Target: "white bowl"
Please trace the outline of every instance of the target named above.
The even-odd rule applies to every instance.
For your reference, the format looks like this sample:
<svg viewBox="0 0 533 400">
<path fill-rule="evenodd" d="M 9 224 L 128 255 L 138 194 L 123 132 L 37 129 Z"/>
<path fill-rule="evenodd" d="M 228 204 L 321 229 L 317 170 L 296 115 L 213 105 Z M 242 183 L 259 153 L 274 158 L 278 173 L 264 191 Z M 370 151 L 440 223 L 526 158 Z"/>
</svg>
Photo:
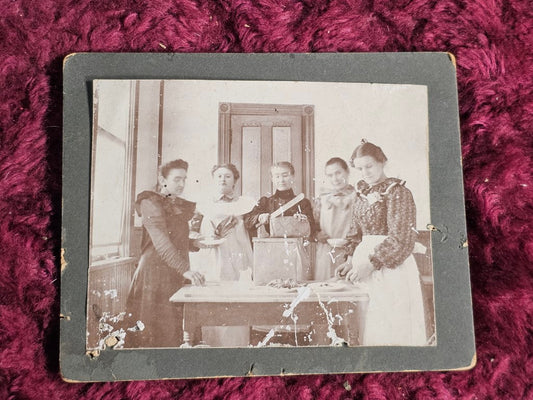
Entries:
<svg viewBox="0 0 533 400">
<path fill-rule="evenodd" d="M 343 238 L 329 238 L 331 239 L 327 239 L 327 243 L 332 247 L 341 247 L 347 244 L 348 242 L 348 240 Z"/>
<path fill-rule="evenodd" d="M 196 240 L 196 239 L 200 239 L 202 236 L 199 232 L 191 231 L 189 233 L 189 239 Z"/>
<path fill-rule="evenodd" d="M 206 246 L 217 246 L 225 242 L 226 240 L 226 238 L 218 238 L 220 239 L 212 238 L 206 238 L 199 241 L 202 244 Z"/>
</svg>

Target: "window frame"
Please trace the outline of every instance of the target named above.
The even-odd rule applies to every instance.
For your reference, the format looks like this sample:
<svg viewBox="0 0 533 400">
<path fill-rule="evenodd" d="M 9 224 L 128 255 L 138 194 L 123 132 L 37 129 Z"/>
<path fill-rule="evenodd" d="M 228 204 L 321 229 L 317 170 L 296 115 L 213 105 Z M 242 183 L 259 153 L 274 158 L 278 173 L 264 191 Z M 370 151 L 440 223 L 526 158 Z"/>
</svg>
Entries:
<svg viewBox="0 0 533 400">
<path fill-rule="evenodd" d="M 95 165 L 98 137 L 103 134 L 110 137 L 114 141 L 123 145 L 124 150 L 123 191 L 119 242 L 93 244 L 94 195 L 91 199 L 90 207 L 89 257 L 90 265 L 107 260 L 115 260 L 130 257 L 134 226 L 133 201 L 135 194 L 136 162 L 136 145 L 138 133 L 139 89 L 140 82 L 136 80 L 130 82 L 129 105 L 126 134 L 126 140 L 122 139 L 101 127 L 98 122 L 99 110 L 99 91 L 95 89 L 93 100 L 92 153 L 91 176 L 91 193 L 95 194 Z M 94 249 L 108 248 L 109 251 L 94 253 Z"/>
</svg>

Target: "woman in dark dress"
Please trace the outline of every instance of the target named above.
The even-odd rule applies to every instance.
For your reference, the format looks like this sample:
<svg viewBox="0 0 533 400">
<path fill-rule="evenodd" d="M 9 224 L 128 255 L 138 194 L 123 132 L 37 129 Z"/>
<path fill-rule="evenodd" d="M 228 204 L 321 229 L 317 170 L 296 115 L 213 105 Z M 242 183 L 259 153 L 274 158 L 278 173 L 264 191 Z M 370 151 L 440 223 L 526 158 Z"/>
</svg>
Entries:
<svg viewBox="0 0 533 400">
<path fill-rule="evenodd" d="M 183 341 L 181 312 L 178 307 L 170 303 L 169 299 L 187 280 L 196 285 L 204 284 L 204 276 L 189 269 L 189 251 L 192 247 L 189 238 L 189 222 L 195 213 L 195 204 L 180 197 L 183 191 L 187 175 L 188 163 L 182 160 L 174 160 L 161 167 L 159 178 L 160 192 L 146 191 L 139 194 L 135 204 L 137 212 L 142 218 L 143 228 L 140 260 L 131 283 L 127 303 L 127 318 L 135 323 L 139 330 L 127 333 L 125 341 L 127 347 L 178 347 Z"/>
<path fill-rule="evenodd" d="M 277 210 L 282 206 L 295 198 L 296 196 L 293 190 L 295 170 L 293 165 L 289 162 L 283 161 L 274 164 L 271 168 L 271 176 L 272 182 L 277 191 L 270 197 L 264 196 L 260 198 L 256 206 L 244 218 L 244 223 L 250 234 L 250 237 L 258 237 L 258 227 L 264 226 L 268 234 L 270 234 L 269 225 L 270 214 Z M 299 202 L 299 203 L 284 211 L 283 216 L 293 216 L 297 219 L 302 220 L 308 220 L 310 227 L 310 238 L 314 238 L 316 228 L 314 219 L 312 206 L 309 200 L 305 198 Z"/>
<path fill-rule="evenodd" d="M 346 263 L 337 268 L 336 273 L 361 286 L 369 292 L 369 299 L 362 345 L 391 345 L 420 346 L 426 343 L 423 303 L 418 268 L 412 255 L 416 236 L 416 207 L 410 190 L 405 187 L 405 181 L 385 176 L 384 167 L 387 159 L 380 147 L 368 142 L 364 142 L 354 150 L 351 159 L 352 166 L 362 174 L 363 180 L 358 182 L 352 215 L 350 234 L 351 242 L 347 250 L 348 254 L 353 254 Z"/>
</svg>

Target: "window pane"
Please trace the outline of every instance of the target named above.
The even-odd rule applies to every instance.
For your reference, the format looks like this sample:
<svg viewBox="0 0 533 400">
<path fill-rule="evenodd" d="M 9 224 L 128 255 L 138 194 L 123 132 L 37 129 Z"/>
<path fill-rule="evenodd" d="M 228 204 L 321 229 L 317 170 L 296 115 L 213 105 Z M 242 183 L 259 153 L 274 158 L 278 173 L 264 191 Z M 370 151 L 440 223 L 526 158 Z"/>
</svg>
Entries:
<svg viewBox="0 0 533 400">
<path fill-rule="evenodd" d="M 96 82 L 96 93 L 98 93 L 98 127 L 110 132 L 122 141 L 125 141 L 128 136 L 128 132 L 130 109 L 130 102 L 126 101 L 129 97 L 131 88 L 134 82 L 127 80 L 105 80 Z"/>
<path fill-rule="evenodd" d="M 261 168 L 261 127 L 242 127 L 242 169 L 241 173 L 242 191 L 242 195 L 258 198 L 261 196 L 260 188 L 261 180 L 260 172 Z"/>
<path fill-rule="evenodd" d="M 291 127 L 272 127 L 273 153 L 273 163 L 283 161 L 287 161 L 291 162 L 291 146 L 290 139 Z"/>
<path fill-rule="evenodd" d="M 117 252 L 118 250 L 118 245 L 121 241 L 122 230 L 123 206 L 125 193 L 124 182 L 125 160 L 125 145 L 106 131 L 99 129 L 96 144 L 94 175 L 92 218 L 92 246 L 99 246 L 117 244 Z"/>
</svg>

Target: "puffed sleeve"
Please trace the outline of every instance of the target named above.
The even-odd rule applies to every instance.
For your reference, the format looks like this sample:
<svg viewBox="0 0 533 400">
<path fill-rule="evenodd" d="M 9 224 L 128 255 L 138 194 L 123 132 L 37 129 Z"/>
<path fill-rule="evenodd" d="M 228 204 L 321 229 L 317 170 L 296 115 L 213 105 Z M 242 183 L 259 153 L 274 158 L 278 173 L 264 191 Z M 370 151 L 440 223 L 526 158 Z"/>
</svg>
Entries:
<svg viewBox="0 0 533 400">
<path fill-rule="evenodd" d="M 247 230 L 251 232 L 256 232 L 260 214 L 268 212 L 268 197 L 261 197 L 258 202 L 256 206 L 248 213 L 243 216 L 244 223 Z"/>
<path fill-rule="evenodd" d="M 140 202 L 140 209 L 142 217 L 142 223 L 148 233 L 153 244 L 160 258 L 169 266 L 175 269 L 181 274 L 189 270 L 189 262 L 188 251 L 180 250 L 175 247 L 168 234 L 169 231 L 166 223 L 166 219 L 161 205 L 155 200 L 151 198 L 147 198 Z"/>
<path fill-rule="evenodd" d="M 370 261 L 376 269 L 380 269 L 384 267 L 394 268 L 403 263 L 413 250 L 416 236 L 416 207 L 411 192 L 402 185 L 396 185 L 385 198 L 387 210 L 387 218 L 388 234 L 386 239 L 374 249 L 374 255 L 370 255 Z"/>
</svg>

